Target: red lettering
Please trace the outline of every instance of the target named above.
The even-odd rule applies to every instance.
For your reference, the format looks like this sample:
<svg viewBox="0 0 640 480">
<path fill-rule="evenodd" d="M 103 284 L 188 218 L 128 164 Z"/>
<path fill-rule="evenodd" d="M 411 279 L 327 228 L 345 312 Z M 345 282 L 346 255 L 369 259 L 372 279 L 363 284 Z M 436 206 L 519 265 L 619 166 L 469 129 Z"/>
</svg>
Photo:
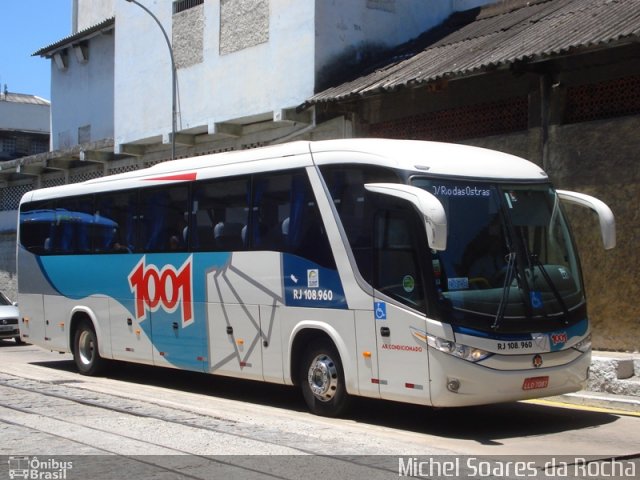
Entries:
<svg viewBox="0 0 640 480">
<path fill-rule="evenodd" d="M 405 351 L 416 352 L 422 352 L 422 347 L 418 346 L 403 345 L 393 344 L 388 344 L 384 343 L 383 345 L 382 343 L 382 349 L 395 350 Z"/>
<path fill-rule="evenodd" d="M 175 312 L 181 305 L 182 323 L 183 328 L 193 322 L 192 303 L 192 280 L 191 269 L 192 257 L 188 258 L 177 271 L 172 265 L 166 265 L 160 270 L 154 265 L 145 265 L 146 256 L 144 255 L 128 276 L 129 285 L 135 299 L 135 314 L 137 319 L 141 321 L 145 319 L 147 310 L 153 312 L 161 308 L 170 313 Z"/>
<path fill-rule="evenodd" d="M 568 339 L 568 336 L 566 332 L 562 333 L 557 334 L 553 334 L 552 333 L 551 338 L 553 345 L 556 345 L 560 343 L 566 343 Z"/>
</svg>

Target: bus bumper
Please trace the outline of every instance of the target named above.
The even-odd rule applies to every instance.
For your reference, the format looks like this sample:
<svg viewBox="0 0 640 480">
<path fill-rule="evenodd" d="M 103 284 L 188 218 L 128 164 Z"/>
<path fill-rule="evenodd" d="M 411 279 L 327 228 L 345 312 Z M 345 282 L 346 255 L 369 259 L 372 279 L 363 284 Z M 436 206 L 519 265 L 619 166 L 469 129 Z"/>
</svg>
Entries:
<svg viewBox="0 0 640 480">
<path fill-rule="evenodd" d="M 439 407 L 470 406 L 538 398 L 573 392 L 583 389 L 586 385 L 591 358 L 591 352 L 580 353 L 568 363 L 548 367 L 508 370 L 499 370 L 463 360 L 429 348 L 431 400 L 432 406 Z"/>
</svg>

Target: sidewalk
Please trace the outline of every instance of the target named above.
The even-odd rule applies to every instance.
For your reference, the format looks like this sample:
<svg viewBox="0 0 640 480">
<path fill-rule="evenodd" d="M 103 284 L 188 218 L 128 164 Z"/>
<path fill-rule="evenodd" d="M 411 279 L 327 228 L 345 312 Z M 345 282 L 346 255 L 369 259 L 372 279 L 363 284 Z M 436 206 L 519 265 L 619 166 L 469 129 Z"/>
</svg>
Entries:
<svg viewBox="0 0 640 480">
<path fill-rule="evenodd" d="M 554 401 L 592 407 L 606 408 L 636 413 L 640 414 L 640 353 L 628 353 L 593 351 L 592 360 L 587 388 L 579 392 L 548 398 Z"/>
</svg>

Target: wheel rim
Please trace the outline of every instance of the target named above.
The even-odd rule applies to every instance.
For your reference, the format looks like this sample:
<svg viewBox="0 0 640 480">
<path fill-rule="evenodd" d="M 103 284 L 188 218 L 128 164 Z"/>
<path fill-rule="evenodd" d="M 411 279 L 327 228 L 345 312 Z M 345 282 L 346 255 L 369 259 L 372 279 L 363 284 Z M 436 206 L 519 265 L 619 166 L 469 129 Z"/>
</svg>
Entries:
<svg viewBox="0 0 640 480">
<path fill-rule="evenodd" d="M 82 364 L 86 366 L 90 366 L 94 360 L 95 350 L 95 346 L 93 337 L 89 331 L 85 330 L 81 332 L 78 343 L 78 348 L 79 358 Z"/>
<path fill-rule="evenodd" d="M 328 402 L 334 397 L 337 390 L 338 382 L 338 373 L 335 364 L 331 358 L 325 354 L 320 354 L 312 361 L 308 371 L 308 384 L 311 391 L 316 398 L 324 402 Z"/>
</svg>

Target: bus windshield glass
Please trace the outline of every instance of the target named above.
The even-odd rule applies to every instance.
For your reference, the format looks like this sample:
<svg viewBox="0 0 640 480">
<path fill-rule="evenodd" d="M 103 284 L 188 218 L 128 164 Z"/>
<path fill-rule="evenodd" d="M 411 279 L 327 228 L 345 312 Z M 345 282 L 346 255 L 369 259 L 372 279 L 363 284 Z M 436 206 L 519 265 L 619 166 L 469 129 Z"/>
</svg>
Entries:
<svg viewBox="0 0 640 480">
<path fill-rule="evenodd" d="M 432 251 L 432 264 L 438 301 L 448 312 L 454 311 L 453 321 L 470 326 L 515 329 L 517 324 L 527 322 L 535 331 L 558 327 L 558 320 L 565 324 L 580 320 L 574 314 L 584 303 L 581 274 L 569 230 L 554 190 L 548 184 L 514 185 L 478 182 L 450 181 L 426 178 L 412 178 L 412 184 L 434 194 L 443 204 L 448 219 L 447 250 L 439 252 Z"/>
</svg>

